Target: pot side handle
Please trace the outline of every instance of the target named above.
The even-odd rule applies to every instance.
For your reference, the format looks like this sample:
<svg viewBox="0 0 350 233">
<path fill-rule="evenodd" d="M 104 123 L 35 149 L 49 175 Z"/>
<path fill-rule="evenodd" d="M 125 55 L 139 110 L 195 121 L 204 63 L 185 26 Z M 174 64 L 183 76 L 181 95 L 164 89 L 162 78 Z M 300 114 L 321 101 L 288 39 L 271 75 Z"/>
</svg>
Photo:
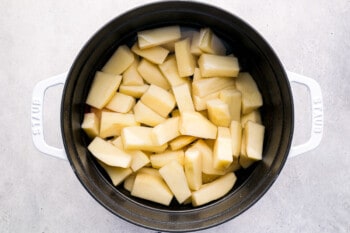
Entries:
<svg viewBox="0 0 350 233">
<path fill-rule="evenodd" d="M 297 74 L 293 72 L 287 71 L 287 73 L 290 83 L 296 83 L 301 84 L 307 87 L 310 91 L 311 105 L 312 118 L 311 135 L 308 141 L 302 144 L 294 146 L 290 149 L 289 157 L 293 157 L 314 149 L 319 145 L 322 139 L 323 133 L 324 120 L 323 109 L 323 105 L 322 94 L 320 86 L 314 79 Z"/>
<path fill-rule="evenodd" d="M 31 125 L 33 142 L 36 148 L 40 151 L 46 154 L 62 159 L 66 160 L 67 158 L 65 152 L 63 148 L 58 148 L 48 145 L 45 140 L 43 130 L 43 104 L 46 90 L 50 88 L 60 84 L 64 84 L 67 76 L 68 72 L 63 73 L 41 81 L 36 84 L 33 90 L 32 96 L 31 111 Z"/>
</svg>

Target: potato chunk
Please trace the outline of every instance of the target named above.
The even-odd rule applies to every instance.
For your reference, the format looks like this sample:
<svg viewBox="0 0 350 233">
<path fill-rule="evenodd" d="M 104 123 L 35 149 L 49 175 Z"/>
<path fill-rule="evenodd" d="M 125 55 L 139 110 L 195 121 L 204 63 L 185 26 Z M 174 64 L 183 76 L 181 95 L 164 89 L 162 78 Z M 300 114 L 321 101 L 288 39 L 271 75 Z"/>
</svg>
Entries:
<svg viewBox="0 0 350 233">
<path fill-rule="evenodd" d="M 262 158 L 263 143 L 265 127 L 263 125 L 249 121 L 248 121 L 245 126 L 244 131 L 245 129 L 246 145 L 246 149 L 247 157 L 251 159 L 257 160 L 261 160 Z"/>
<path fill-rule="evenodd" d="M 231 119 L 229 108 L 229 107 L 226 103 L 219 99 L 213 99 L 207 101 L 207 107 L 209 120 L 218 126 L 228 127 L 230 125 Z"/>
<path fill-rule="evenodd" d="M 122 76 L 118 75 L 114 75 L 101 72 L 97 71 L 95 75 L 94 79 L 90 88 L 86 102 L 89 105 L 98 109 L 102 109 L 110 100 L 114 95 L 119 86 L 122 79 Z"/>
<path fill-rule="evenodd" d="M 218 199 L 222 197 L 230 191 L 233 187 L 237 179 L 237 178 L 234 173 L 227 173 L 226 175 L 222 176 L 211 182 L 204 185 L 198 190 L 193 192 L 192 195 L 192 202 L 193 206 L 200 206 L 210 202 Z"/>
<path fill-rule="evenodd" d="M 126 127 L 127 126 L 136 126 L 141 124 L 135 121 L 135 119 L 134 114 L 128 114 L 112 112 L 107 112 L 103 111 L 101 115 L 100 132 L 100 137 L 104 138 L 112 136 L 119 136 L 121 133 L 122 128 Z"/>
<path fill-rule="evenodd" d="M 107 62 L 102 69 L 102 71 L 108 73 L 116 75 L 119 75 L 123 73 L 133 62 L 135 58 L 133 53 L 131 51 L 128 46 L 124 45 L 118 47 L 118 48 L 112 56 Z"/>
<path fill-rule="evenodd" d="M 159 65 L 159 68 L 164 76 L 170 84 L 172 86 L 176 86 L 184 83 L 188 83 L 189 81 L 190 80 L 186 77 L 180 77 L 177 66 L 177 62 L 175 56 L 170 56 L 162 63 L 164 64 Z"/>
<path fill-rule="evenodd" d="M 187 200 L 191 196 L 191 192 L 188 186 L 185 173 L 182 165 L 180 164 L 176 161 L 172 161 L 161 168 L 160 167 L 159 172 L 174 195 L 177 200 L 180 204 Z"/>
<path fill-rule="evenodd" d="M 226 49 L 224 45 L 218 37 L 214 34 L 210 28 L 202 28 L 199 33 L 198 40 L 198 45 L 201 50 L 206 53 L 221 55 L 225 55 L 226 53 Z"/>
<path fill-rule="evenodd" d="M 241 150 L 241 144 L 242 144 L 241 140 L 242 134 L 242 130 L 241 123 L 237 121 L 232 121 L 230 124 L 230 130 L 232 142 L 232 150 L 233 156 L 234 158 L 238 158 L 240 154 Z"/>
<path fill-rule="evenodd" d="M 154 152 L 160 152 L 165 151 L 168 145 L 167 144 L 159 145 L 155 144 L 152 139 L 151 136 L 152 132 L 152 128 L 148 127 L 140 126 L 132 126 L 128 127 L 124 127 L 122 130 L 121 135 L 124 147 L 127 150 L 140 150 Z"/>
<path fill-rule="evenodd" d="M 111 180 L 114 186 L 117 186 L 123 182 L 128 176 L 132 174 L 132 170 L 129 168 L 116 167 L 107 165 L 101 162 L 100 163 L 100 164 L 107 173 Z"/>
<path fill-rule="evenodd" d="M 121 85 L 119 89 L 119 92 L 124 94 L 132 96 L 136 98 L 140 98 L 148 89 L 149 87 L 149 85 L 145 84 L 143 85 L 135 85 L 129 86 L 125 85 Z"/>
<path fill-rule="evenodd" d="M 110 143 L 104 140 L 99 137 L 95 137 L 93 141 L 88 145 L 88 150 L 98 159 L 107 165 L 125 168 L 131 167 L 130 166 L 132 158 L 131 155 L 128 154 L 116 147 Z"/>
<path fill-rule="evenodd" d="M 151 201 L 162 204 L 167 206 L 171 204 L 170 203 L 173 197 L 172 193 L 164 181 L 158 177 L 145 173 L 138 173 L 136 176 L 131 193 L 131 195 Z"/>
<path fill-rule="evenodd" d="M 169 143 L 172 150 L 177 150 L 182 148 L 188 145 L 197 139 L 196 137 L 191 136 L 181 135 L 173 140 Z"/>
<path fill-rule="evenodd" d="M 241 122 L 243 129 L 245 126 L 246 122 L 251 121 L 261 124 L 262 124 L 261 115 L 259 111 L 260 110 L 253 110 L 253 111 L 249 113 L 242 116 L 241 118 Z"/>
<path fill-rule="evenodd" d="M 160 46 L 156 46 L 146 49 L 140 49 L 137 44 L 134 44 L 134 45 L 131 49 L 134 53 L 156 64 L 162 64 L 167 56 L 169 52 L 170 51 Z"/>
<path fill-rule="evenodd" d="M 120 93 L 117 92 L 108 103 L 106 106 L 106 108 L 112 110 L 116 112 L 122 113 L 126 113 L 130 111 L 135 104 L 136 102 L 134 97 Z"/>
<path fill-rule="evenodd" d="M 187 38 L 185 39 L 175 43 L 175 55 L 177 63 L 177 66 L 180 77 L 184 77 L 191 76 L 193 75 L 196 63 L 194 58 L 190 50 L 190 40 L 191 39 Z"/>
<path fill-rule="evenodd" d="M 181 115 L 180 119 L 179 130 L 182 135 L 194 136 L 197 137 L 202 138 L 215 139 L 217 134 L 217 127 L 206 118 L 204 116 L 197 112 L 183 112 Z"/>
<path fill-rule="evenodd" d="M 177 86 L 172 87 L 173 92 L 176 100 L 176 103 L 180 112 L 180 113 L 186 111 L 195 111 L 194 106 L 191 95 L 191 91 L 190 86 L 188 83 L 184 83 Z"/>
<path fill-rule="evenodd" d="M 235 85 L 235 80 L 230 78 L 215 77 L 211 78 L 201 79 L 192 83 L 192 87 L 193 95 L 196 95 L 200 97 L 203 97 L 208 95 L 230 87 L 234 87 Z"/>
<path fill-rule="evenodd" d="M 182 150 L 170 151 L 172 150 L 167 150 L 165 151 L 160 153 L 152 154 L 150 157 L 151 166 L 154 168 L 160 168 L 174 160 L 181 164 L 182 166 L 184 163 L 184 151 Z"/>
<path fill-rule="evenodd" d="M 228 56 L 223 56 L 208 54 L 202 54 L 199 59 L 198 62 L 202 77 L 212 77 L 216 76 L 221 77 L 237 77 L 237 76 L 239 72 L 239 67 L 238 60 L 236 57 Z"/>
<path fill-rule="evenodd" d="M 153 128 L 151 136 L 155 144 L 160 145 L 167 143 L 180 135 L 179 128 L 179 117 L 172 117 L 174 118 L 169 118 L 164 121 Z"/>
<path fill-rule="evenodd" d="M 98 136 L 99 132 L 100 122 L 98 118 L 95 113 L 91 112 L 90 113 L 86 113 L 84 114 L 84 118 L 81 126 L 82 128 L 89 137 L 89 138 L 93 138 L 97 136 Z"/>
<path fill-rule="evenodd" d="M 142 86 L 144 85 L 144 81 L 142 77 L 138 72 L 137 69 L 139 62 L 138 60 L 134 60 L 134 61 L 125 71 L 122 76 L 123 77 L 122 81 L 122 85 L 131 86 Z"/>
<path fill-rule="evenodd" d="M 236 79 L 236 86 L 238 90 L 242 93 L 242 114 L 246 114 L 262 106 L 263 102 L 261 94 L 254 80 L 250 74 L 246 72 L 241 72 Z"/>
<path fill-rule="evenodd" d="M 192 190 L 197 190 L 201 187 L 202 183 L 202 159 L 200 151 L 193 147 L 191 147 L 185 151 L 184 163 L 184 167 L 185 173 L 189 188 Z"/>
<path fill-rule="evenodd" d="M 164 27 L 152 29 L 141 31 L 137 33 L 138 39 L 138 44 L 140 49 L 144 49 L 163 44 L 173 41 L 179 40 L 181 38 L 181 34 L 180 27 L 178 26 L 167 26 L 169 27 Z"/>
<path fill-rule="evenodd" d="M 219 98 L 228 105 L 231 120 L 240 121 L 241 113 L 241 103 L 242 95 L 240 91 L 236 90 L 222 90 L 221 92 L 220 90 Z"/>
<path fill-rule="evenodd" d="M 166 90 L 169 90 L 170 88 L 170 84 L 162 74 L 157 65 L 154 64 L 150 62 L 145 59 L 142 59 L 137 69 L 139 73 L 147 83 L 152 84 L 154 84 Z"/>
<path fill-rule="evenodd" d="M 174 96 L 170 93 L 164 89 L 160 87 L 153 84 L 151 84 L 151 85 L 148 89 L 142 96 L 140 100 L 146 105 L 154 111 L 156 112 L 163 117 L 167 117 L 170 112 L 174 109 L 176 102 Z"/>
<path fill-rule="evenodd" d="M 218 135 L 215 141 L 213 153 L 213 164 L 214 168 L 219 169 L 226 169 L 233 161 L 232 145 L 232 141 L 229 128 L 223 127 L 218 127 Z"/>
<path fill-rule="evenodd" d="M 163 117 L 144 104 L 143 105 L 142 101 L 138 101 L 134 108 L 133 107 L 135 119 L 136 121 L 149 126 L 155 126 L 165 121 L 166 119 L 167 118 Z"/>
</svg>

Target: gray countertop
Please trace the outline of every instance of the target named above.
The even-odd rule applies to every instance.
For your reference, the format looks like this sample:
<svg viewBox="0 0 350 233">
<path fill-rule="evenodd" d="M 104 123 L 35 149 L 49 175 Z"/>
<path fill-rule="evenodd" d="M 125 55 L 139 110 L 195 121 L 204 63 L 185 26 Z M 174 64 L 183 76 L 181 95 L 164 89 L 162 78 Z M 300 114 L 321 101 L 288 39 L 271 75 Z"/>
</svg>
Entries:
<svg viewBox="0 0 350 233">
<path fill-rule="evenodd" d="M 88 1 L 0 0 L 0 97 L 2 109 L 0 113 L 1 132 L 0 139 L 0 232 L 151 232 L 116 217 L 95 201 L 84 189 L 74 174 L 68 162 L 43 155 L 32 144 L 30 115 L 32 90 L 35 84 L 41 80 L 68 70 L 75 57 L 88 38 L 109 20 L 131 8 L 150 2 L 137 0 L 119 1 L 114 0 Z M 276 52 L 287 69 L 315 79 L 322 87 L 324 106 L 324 132 L 321 144 L 314 150 L 297 157 L 289 158 L 282 172 L 270 190 L 255 205 L 238 217 L 220 226 L 203 231 L 204 232 L 350 232 L 350 142 L 350 125 L 348 119 L 350 115 L 349 79 L 350 69 L 349 57 L 350 53 L 350 1 L 346 0 L 279 1 L 275 0 L 261 1 L 218 1 L 206 1 L 230 11 L 252 25 L 270 44 Z M 44 105 L 45 120 L 44 124 L 46 141 L 58 147 L 62 146 L 59 128 L 59 105 L 62 86 L 50 89 L 47 93 Z M 302 86 L 293 84 L 296 107 L 295 145 L 307 140 L 310 130 L 310 109 L 307 90 Z"/>
</svg>

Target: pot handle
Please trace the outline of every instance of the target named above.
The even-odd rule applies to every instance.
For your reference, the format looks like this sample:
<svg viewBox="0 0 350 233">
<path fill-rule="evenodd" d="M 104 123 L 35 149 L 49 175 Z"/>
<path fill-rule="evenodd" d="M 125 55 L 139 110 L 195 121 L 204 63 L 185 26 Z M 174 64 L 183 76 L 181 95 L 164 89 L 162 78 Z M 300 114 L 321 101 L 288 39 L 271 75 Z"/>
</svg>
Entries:
<svg viewBox="0 0 350 233">
<path fill-rule="evenodd" d="M 293 72 L 287 71 L 288 78 L 291 83 L 293 82 L 304 85 L 308 88 L 310 92 L 311 102 L 312 122 L 311 131 L 311 135 L 308 141 L 302 144 L 294 146 L 290 149 L 289 157 L 293 157 L 302 154 L 315 148 L 320 144 L 323 134 L 324 119 L 323 118 L 323 105 L 322 94 L 320 86 L 314 79 L 297 74 Z"/>
<path fill-rule="evenodd" d="M 43 104 L 46 90 L 50 88 L 60 84 L 64 84 L 67 76 L 68 72 L 63 73 L 41 81 L 36 84 L 33 90 L 32 96 L 31 111 L 31 120 L 32 136 L 35 147 L 40 151 L 46 154 L 62 159 L 67 159 L 65 152 L 63 148 L 58 148 L 51 146 L 47 144 L 44 138 L 43 129 Z"/>
</svg>

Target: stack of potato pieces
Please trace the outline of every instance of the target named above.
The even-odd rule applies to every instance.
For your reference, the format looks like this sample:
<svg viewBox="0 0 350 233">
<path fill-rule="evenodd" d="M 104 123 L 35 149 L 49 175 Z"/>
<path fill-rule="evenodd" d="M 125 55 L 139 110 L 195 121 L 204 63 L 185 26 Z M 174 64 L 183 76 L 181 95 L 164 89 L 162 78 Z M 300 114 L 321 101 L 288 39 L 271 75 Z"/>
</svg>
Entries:
<svg viewBox="0 0 350 233">
<path fill-rule="evenodd" d="M 226 54 L 226 49 L 222 41 L 208 27 L 198 30 L 181 28 L 177 25 L 140 31 L 137 42 L 131 47 L 123 45 L 118 48 L 101 70 L 96 73 L 85 103 L 91 107 L 91 112 L 85 113 L 81 127 L 92 140 L 88 148 L 108 174 L 116 187 L 121 184 L 134 196 L 168 206 L 174 197 L 178 203 L 199 206 L 220 198 L 229 192 L 234 186 L 236 179 L 234 172 L 242 167 L 247 168 L 254 162 L 262 159 L 264 131 L 259 110 L 263 103 L 261 95 L 255 82 L 248 72 L 240 72 L 238 60 L 235 56 Z"/>
</svg>

